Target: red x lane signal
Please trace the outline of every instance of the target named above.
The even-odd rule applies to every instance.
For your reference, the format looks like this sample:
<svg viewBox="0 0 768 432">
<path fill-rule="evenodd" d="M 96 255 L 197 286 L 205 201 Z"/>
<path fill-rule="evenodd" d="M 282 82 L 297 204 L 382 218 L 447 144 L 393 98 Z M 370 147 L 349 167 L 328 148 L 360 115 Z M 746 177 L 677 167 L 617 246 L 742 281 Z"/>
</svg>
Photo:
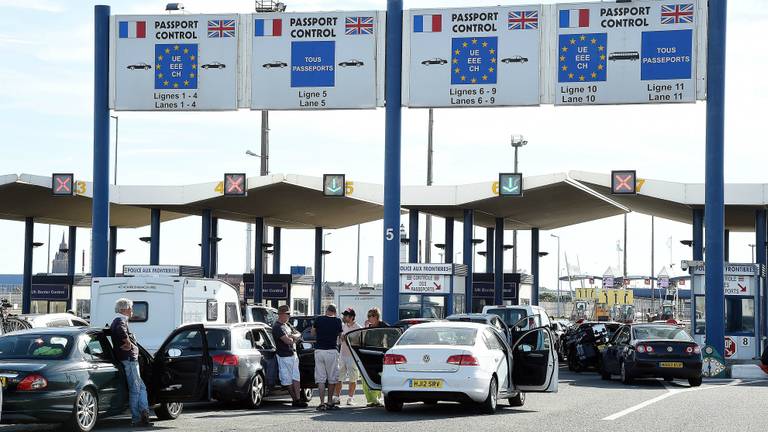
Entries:
<svg viewBox="0 0 768 432">
<path fill-rule="evenodd" d="M 224 196 L 246 196 L 246 177 L 245 173 L 227 173 L 224 177 Z"/>
<path fill-rule="evenodd" d="M 637 179 L 635 170 L 624 170 L 622 171 L 612 171 L 612 194 L 626 195 L 629 194 L 636 195 Z"/>
<path fill-rule="evenodd" d="M 72 196 L 74 191 L 73 184 L 73 173 L 54 173 L 52 176 L 52 184 L 51 186 L 53 196 Z"/>
</svg>

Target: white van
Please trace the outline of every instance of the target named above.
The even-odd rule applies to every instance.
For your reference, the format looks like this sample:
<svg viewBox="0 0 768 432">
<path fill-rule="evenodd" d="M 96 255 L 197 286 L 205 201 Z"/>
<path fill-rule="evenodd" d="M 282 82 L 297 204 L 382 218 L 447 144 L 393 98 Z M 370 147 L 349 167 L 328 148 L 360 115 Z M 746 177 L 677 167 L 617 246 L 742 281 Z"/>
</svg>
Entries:
<svg viewBox="0 0 768 432">
<path fill-rule="evenodd" d="M 510 328 L 516 324 L 522 319 L 528 317 L 535 317 L 535 326 L 550 326 L 551 322 L 545 309 L 539 306 L 525 305 L 504 305 L 502 306 L 484 306 L 482 310 L 482 314 L 494 314 L 500 317 Z"/>
<path fill-rule="evenodd" d="M 130 329 L 140 343 L 153 354 L 172 331 L 182 325 L 190 323 L 241 323 L 239 304 L 239 290 L 223 281 L 188 277 L 164 276 L 108 277 L 94 278 L 91 289 L 91 326 L 102 327 L 111 323 L 116 315 L 115 304 L 119 298 L 127 298 L 133 301 L 133 315 L 129 323 Z"/>
</svg>

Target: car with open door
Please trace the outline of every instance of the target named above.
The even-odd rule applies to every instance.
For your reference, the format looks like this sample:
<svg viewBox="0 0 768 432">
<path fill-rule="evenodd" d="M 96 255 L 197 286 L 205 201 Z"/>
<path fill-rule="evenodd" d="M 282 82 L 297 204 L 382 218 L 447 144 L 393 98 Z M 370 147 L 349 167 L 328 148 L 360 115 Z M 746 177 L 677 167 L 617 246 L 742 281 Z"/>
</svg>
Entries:
<svg viewBox="0 0 768 432">
<path fill-rule="evenodd" d="M 109 330 L 84 327 L 33 328 L 0 336 L 0 385 L 3 389 L 2 423 L 65 423 L 70 430 L 85 432 L 92 430 L 99 419 L 124 413 L 128 407 L 128 391 L 123 366 L 115 357 Z M 205 337 L 190 335 L 187 341 L 190 348 L 184 351 L 168 346 L 179 338 L 182 329 L 172 332 L 155 358 L 139 344 L 139 365 L 142 378 L 147 388 L 149 402 L 160 420 L 177 419 L 183 408 L 182 402 L 208 399 L 209 361 Z M 197 325 L 198 333 L 202 326 Z"/>
<path fill-rule="evenodd" d="M 494 326 L 482 323 L 440 321 L 413 326 L 404 331 L 399 328 L 366 328 L 348 332 L 344 341 L 348 346 L 366 384 L 373 390 L 382 390 L 387 411 L 401 411 L 405 402 L 421 402 L 432 404 L 441 401 L 454 401 L 479 407 L 482 412 L 492 413 L 496 410 L 498 398 L 507 399 L 512 406 L 523 406 L 526 392 L 556 392 L 558 379 L 557 362 L 552 336 L 548 328 L 535 328 L 523 334 L 511 346 Z"/>
</svg>

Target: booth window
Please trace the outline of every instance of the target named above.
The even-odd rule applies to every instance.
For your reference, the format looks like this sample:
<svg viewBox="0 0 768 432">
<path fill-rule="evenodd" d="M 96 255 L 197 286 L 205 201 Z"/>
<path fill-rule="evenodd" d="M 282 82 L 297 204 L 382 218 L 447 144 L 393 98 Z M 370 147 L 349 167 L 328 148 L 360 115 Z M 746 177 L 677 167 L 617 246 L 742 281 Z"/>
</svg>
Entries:
<svg viewBox="0 0 768 432">
<path fill-rule="evenodd" d="M 238 307 L 237 303 L 231 302 L 225 302 L 225 323 L 235 323 L 239 322 L 239 316 Z"/>
<path fill-rule="evenodd" d="M 216 321 L 218 318 L 218 306 L 216 300 L 208 299 L 206 303 L 206 317 L 207 321 Z"/>
<path fill-rule="evenodd" d="M 706 327 L 705 304 L 705 296 L 701 295 L 695 295 L 695 303 L 696 315 L 694 318 L 694 334 L 705 334 Z"/>
<path fill-rule="evenodd" d="M 754 298 L 747 297 L 725 296 L 725 331 L 729 333 L 755 333 L 755 321 Z"/>
<path fill-rule="evenodd" d="M 129 320 L 131 322 L 146 322 L 148 318 L 148 303 L 143 301 L 138 302 L 133 302 L 132 315 Z"/>
</svg>

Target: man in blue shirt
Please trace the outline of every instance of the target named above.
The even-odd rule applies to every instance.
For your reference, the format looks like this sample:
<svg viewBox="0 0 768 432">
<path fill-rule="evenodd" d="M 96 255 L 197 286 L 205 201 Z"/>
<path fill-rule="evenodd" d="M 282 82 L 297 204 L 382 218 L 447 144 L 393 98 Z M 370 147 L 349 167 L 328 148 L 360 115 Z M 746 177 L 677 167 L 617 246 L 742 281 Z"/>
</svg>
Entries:
<svg viewBox="0 0 768 432">
<path fill-rule="evenodd" d="M 326 314 L 315 319 L 312 330 L 312 335 L 316 337 L 315 348 L 315 379 L 318 386 L 320 404 L 317 409 L 321 411 L 328 409 L 338 409 L 338 406 L 333 403 L 332 397 L 339 378 L 339 353 L 337 349 L 338 343 L 338 339 L 342 332 L 342 324 L 340 319 L 336 317 L 337 311 L 335 304 L 329 304 L 326 309 Z M 328 404 L 325 403 L 325 393 L 326 381 L 328 384 Z"/>
</svg>

